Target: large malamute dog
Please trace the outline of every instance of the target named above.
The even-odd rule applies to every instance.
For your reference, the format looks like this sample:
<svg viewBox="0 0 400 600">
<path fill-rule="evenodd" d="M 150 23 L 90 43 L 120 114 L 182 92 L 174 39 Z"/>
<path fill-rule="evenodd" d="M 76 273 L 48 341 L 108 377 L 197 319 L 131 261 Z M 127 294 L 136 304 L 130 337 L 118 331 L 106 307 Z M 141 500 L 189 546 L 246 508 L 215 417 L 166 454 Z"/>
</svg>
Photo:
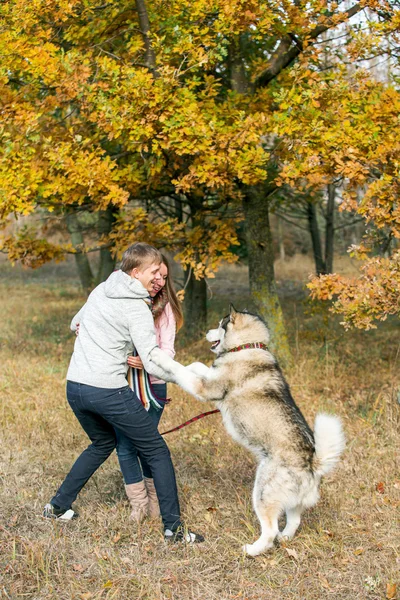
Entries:
<svg viewBox="0 0 400 600">
<path fill-rule="evenodd" d="M 233 438 L 254 453 L 258 461 L 258 465 L 253 493 L 254 508 L 261 525 L 261 536 L 255 543 L 246 545 L 244 549 L 250 556 L 255 556 L 272 547 L 275 538 L 291 539 L 299 526 L 302 512 L 307 508 L 315 505 L 319 497 L 318 490 L 321 478 L 335 466 L 345 445 L 344 434 L 338 417 L 322 414 L 317 415 L 313 433 L 293 399 L 288 385 L 276 360 L 267 347 L 269 336 L 267 327 L 258 316 L 245 312 L 238 312 L 231 306 L 230 314 L 220 322 L 218 329 L 210 330 L 206 336 L 218 358 L 209 369 L 201 363 L 194 363 L 186 368 L 186 381 L 181 380 L 183 373 L 178 375 L 178 383 L 201 400 L 215 402 L 221 413 L 226 428 Z M 280 532 L 278 528 L 278 519 L 283 510 L 286 514 L 286 527 Z"/>
</svg>

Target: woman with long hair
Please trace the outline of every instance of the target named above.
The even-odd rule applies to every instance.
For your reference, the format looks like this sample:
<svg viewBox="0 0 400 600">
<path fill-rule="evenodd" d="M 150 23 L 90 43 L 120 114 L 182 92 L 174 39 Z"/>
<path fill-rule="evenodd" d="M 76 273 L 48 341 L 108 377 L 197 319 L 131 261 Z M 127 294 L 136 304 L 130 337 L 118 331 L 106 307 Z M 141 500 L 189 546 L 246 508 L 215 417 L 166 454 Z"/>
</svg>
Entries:
<svg viewBox="0 0 400 600">
<path fill-rule="evenodd" d="M 150 468 L 145 459 L 140 455 L 127 437 L 116 429 L 117 445 L 117 453 L 124 480 L 126 493 L 132 508 L 130 518 L 139 522 L 147 515 L 154 518 L 160 514 L 157 496 Z M 176 332 L 183 326 L 183 316 L 181 306 L 176 294 L 170 274 L 169 262 L 163 254 L 160 272 L 162 277 L 161 281 L 150 293 L 152 300 L 152 309 L 158 346 L 173 358 L 175 354 L 174 345 Z M 141 358 L 137 355 L 128 358 L 129 371 L 128 376 L 129 384 L 141 400 L 153 421 L 157 428 L 167 400 L 167 384 L 144 371 Z"/>
</svg>

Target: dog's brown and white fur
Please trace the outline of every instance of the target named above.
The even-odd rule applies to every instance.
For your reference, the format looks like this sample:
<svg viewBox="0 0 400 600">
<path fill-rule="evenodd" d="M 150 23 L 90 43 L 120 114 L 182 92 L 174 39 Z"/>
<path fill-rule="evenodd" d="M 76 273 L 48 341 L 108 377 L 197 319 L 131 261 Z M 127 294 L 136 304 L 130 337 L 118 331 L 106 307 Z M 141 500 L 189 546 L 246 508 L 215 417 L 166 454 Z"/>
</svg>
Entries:
<svg viewBox="0 0 400 600">
<path fill-rule="evenodd" d="M 272 547 L 275 539 L 291 539 L 299 526 L 302 512 L 318 502 L 320 478 L 332 469 L 338 461 L 346 443 L 340 421 L 336 416 L 318 414 L 313 433 L 293 399 L 288 385 L 275 358 L 267 349 L 245 349 L 238 352 L 230 352 L 233 348 L 249 343 L 260 342 L 267 345 L 269 340 L 268 328 L 259 317 L 246 312 L 238 312 L 232 306 L 230 314 L 220 322 L 218 329 L 210 330 L 206 336 L 217 356 L 210 369 L 201 363 L 194 363 L 186 367 L 170 365 L 175 381 L 199 400 L 214 401 L 221 412 L 225 427 L 233 438 L 254 453 L 258 462 L 256 477 L 253 492 L 253 505 L 261 526 L 261 536 L 255 543 L 245 545 L 244 549 L 250 556 L 255 556 Z M 282 512 L 286 512 L 286 527 L 280 532 L 278 528 L 278 518 Z"/>
</svg>

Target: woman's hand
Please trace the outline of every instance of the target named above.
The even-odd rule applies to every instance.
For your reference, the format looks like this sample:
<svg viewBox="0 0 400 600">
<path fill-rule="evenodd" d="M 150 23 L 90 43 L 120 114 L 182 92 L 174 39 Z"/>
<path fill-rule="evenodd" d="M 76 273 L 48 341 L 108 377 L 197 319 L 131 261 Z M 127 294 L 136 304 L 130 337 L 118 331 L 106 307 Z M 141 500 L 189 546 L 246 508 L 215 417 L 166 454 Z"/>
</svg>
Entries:
<svg viewBox="0 0 400 600">
<path fill-rule="evenodd" d="M 79 335 L 79 331 L 80 323 L 76 323 L 76 328 L 75 333 L 77 337 Z"/>
<path fill-rule="evenodd" d="M 127 360 L 128 365 L 131 367 L 138 369 L 143 369 L 143 364 L 139 356 L 129 356 Z"/>
</svg>

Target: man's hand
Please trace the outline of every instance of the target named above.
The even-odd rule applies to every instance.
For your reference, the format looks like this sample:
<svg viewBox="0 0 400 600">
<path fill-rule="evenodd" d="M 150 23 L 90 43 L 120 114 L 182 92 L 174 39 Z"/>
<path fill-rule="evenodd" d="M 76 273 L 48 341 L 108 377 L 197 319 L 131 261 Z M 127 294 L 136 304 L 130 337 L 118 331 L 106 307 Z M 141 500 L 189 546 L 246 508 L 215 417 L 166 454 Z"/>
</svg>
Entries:
<svg viewBox="0 0 400 600">
<path fill-rule="evenodd" d="M 128 365 L 131 367 L 138 369 L 143 369 L 143 364 L 139 356 L 129 356 L 127 360 Z"/>
</svg>

